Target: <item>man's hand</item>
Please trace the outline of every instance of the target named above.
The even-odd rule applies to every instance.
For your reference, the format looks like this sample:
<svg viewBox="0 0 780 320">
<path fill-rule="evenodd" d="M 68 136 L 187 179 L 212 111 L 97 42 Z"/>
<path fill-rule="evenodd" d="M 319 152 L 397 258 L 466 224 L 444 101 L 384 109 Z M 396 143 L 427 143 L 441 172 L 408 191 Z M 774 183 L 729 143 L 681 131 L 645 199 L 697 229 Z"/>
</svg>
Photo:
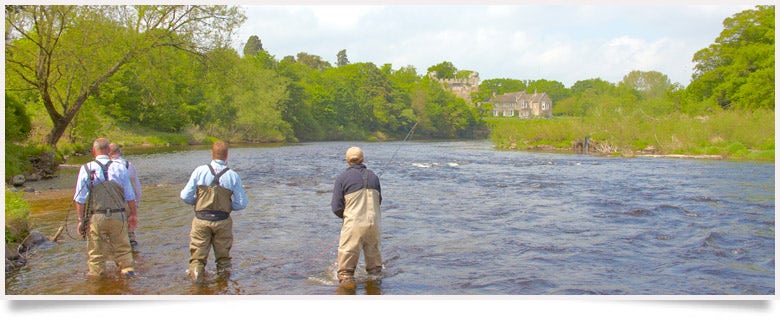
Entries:
<svg viewBox="0 0 780 320">
<path fill-rule="evenodd" d="M 79 221 L 78 226 L 78 231 L 82 238 L 86 237 L 86 236 L 89 232 L 89 226 L 88 222 L 85 226 L 86 221 Z"/>
<path fill-rule="evenodd" d="M 76 208 L 78 220 L 78 229 L 77 229 L 82 238 L 85 238 L 88 233 L 89 229 L 89 221 L 85 221 L 85 211 L 86 207 L 85 204 L 83 204 L 76 202 Z"/>
</svg>

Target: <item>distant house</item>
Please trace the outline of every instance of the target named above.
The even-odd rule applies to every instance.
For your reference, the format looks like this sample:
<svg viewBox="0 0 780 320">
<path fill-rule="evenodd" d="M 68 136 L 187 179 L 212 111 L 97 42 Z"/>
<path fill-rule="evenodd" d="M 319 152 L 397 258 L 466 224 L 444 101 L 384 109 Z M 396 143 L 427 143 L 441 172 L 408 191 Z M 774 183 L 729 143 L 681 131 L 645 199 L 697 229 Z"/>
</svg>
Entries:
<svg viewBox="0 0 780 320">
<path fill-rule="evenodd" d="M 538 118 L 552 118 L 552 100 L 544 93 L 536 93 L 530 94 L 523 92 L 514 92 L 499 95 L 495 95 L 489 100 L 493 105 L 493 115 L 497 117 L 518 117 L 523 119 Z"/>
</svg>

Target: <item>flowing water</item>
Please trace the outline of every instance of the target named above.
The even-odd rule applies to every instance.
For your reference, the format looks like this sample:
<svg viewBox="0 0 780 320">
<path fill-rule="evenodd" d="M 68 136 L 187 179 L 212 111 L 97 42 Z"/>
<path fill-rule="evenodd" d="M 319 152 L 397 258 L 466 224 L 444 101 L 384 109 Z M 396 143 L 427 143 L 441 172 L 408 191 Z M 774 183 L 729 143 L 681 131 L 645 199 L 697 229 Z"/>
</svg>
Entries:
<svg viewBox="0 0 780 320">
<path fill-rule="evenodd" d="M 30 252 L 27 266 L 6 274 L 6 295 L 180 295 L 203 294 L 248 295 L 338 295 L 334 269 L 340 220 L 330 212 L 332 181 L 345 167 L 342 154 L 353 144 L 363 147 L 368 166 L 380 175 L 383 191 L 382 245 L 385 273 L 380 287 L 364 284 L 365 271 L 358 269 L 358 294 L 413 295 L 775 295 L 775 193 L 773 163 L 633 158 L 606 158 L 581 155 L 495 151 L 487 141 L 462 142 L 318 143 L 230 149 L 229 165 L 241 175 L 250 201 L 246 210 L 234 212 L 233 274 L 227 282 L 214 276 L 213 254 L 208 261 L 206 285 L 192 285 L 186 275 L 192 209 L 177 198 L 193 168 L 210 160 L 209 150 L 189 150 L 125 156 L 137 166 L 144 189 L 137 234 L 141 246 L 135 254 L 138 276 L 127 281 L 114 275 L 102 280 L 86 279 L 86 244 L 76 236 L 72 198 L 75 168 L 64 168 L 59 179 L 38 183 L 55 189 L 26 196 L 32 201 L 35 230 L 49 236 L 67 221 L 67 232 L 58 243 L 47 243 Z"/>
</svg>

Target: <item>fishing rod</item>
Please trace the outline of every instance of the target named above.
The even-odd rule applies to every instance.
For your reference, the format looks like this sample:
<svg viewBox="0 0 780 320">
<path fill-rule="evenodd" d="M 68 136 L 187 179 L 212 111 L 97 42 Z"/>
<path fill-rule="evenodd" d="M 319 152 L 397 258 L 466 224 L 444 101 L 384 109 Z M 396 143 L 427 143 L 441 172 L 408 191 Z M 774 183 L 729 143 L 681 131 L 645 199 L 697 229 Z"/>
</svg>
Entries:
<svg viewBox="0 0 780 320">
<path fill-rule="evenodd" d="M 402 143 L 407 141 L 411 136 L 416 128 L 419 122 L 415 122 L 415 123 L 402 141 Z M 402 145 L 403 144 L 399 144 L 395 151 L 389 160 L 383 167 L 387 167 L 393 161 L 396 156 Z"/>
</svg>

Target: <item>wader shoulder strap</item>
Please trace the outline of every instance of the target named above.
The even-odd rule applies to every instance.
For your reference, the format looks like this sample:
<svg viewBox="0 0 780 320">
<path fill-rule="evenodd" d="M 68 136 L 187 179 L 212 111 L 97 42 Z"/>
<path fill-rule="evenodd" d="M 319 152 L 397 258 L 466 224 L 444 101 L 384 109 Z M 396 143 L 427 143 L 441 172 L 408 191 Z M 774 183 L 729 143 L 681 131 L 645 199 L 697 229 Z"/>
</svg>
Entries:
<svg viewBox="0 0 780 320">
<path fill-rule="evenodd" d="M 231 168 L 226 167 L 220 172 L 217 174 L 214 169 L 210 164 L 207 164 L 207 165 L 211 172 L 214 176 L 214 180 L 212 181 L 211 186 L 216 186 L 220 185 L 219 180 L 223 174 L 227 172 Z"/>
<path fill-rule="evenodd" d="M 96 160 L 92 161 L 96 163 L 102 168 L 104 179 L 105 181 L 109 181 L 108 174 L 108 169 L 109 167 L 112 163 L 112 161 L 110 160 L 104 165 L 98 161 Z"/>
<path fill-rule="evenodd" d="M 90 171 L 86 163 L 85 165 L 82 165 L 82 169 L 84 170 L 87 175 L 89 183 L 88 186 L 88 190 L 91 190 L 92 185 L 94 180 L 93 176 L 94 174 L 94 170 Z"/>
<path fill-rule="evenodd" d="M 96 170 L 91 171 L 89 179 L 89 188 L 90 192 L 88 196 L 89 198 L 89 214 L 97 212 L 102 212 L 123 211 L 125 204 L 123 190 L 122 186 L 114 181 L 109 180 L 109 175 L 108 173 L 109 167 L 113 162 L 110 160 L 104 165 L 98 161 L 94 161 L 100 166 L 103 172 L 104 180 L 97 183 L 96 184 L 94 175 Z"/>
</svg>

